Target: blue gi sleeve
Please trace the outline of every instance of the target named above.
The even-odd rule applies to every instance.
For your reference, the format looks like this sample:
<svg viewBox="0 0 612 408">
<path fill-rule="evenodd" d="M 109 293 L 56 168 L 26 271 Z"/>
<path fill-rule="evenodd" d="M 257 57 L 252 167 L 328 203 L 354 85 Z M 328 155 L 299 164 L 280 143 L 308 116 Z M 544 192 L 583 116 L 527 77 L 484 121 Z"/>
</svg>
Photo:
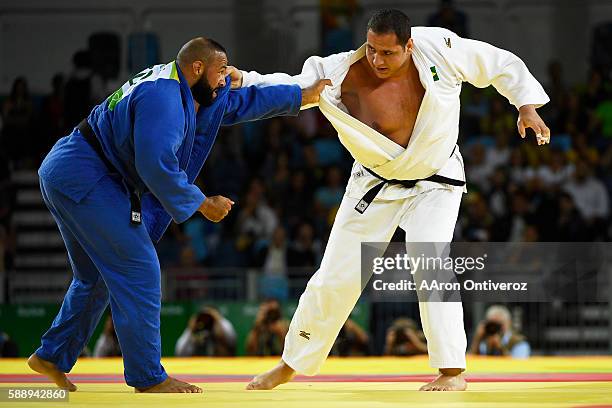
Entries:
<svg viewBox="0 0 612 408">
<path fill-rule="evenodd" d="M 182 223 L 194 214 L 201 204 L 205 197 L 198 187 L 188 182 L 187 174 L 179 168 L 179 162 L 176 154 L 184 139 L 185 118 L 179 90 L 175 81 L 167 81 L 157 81 L 139 86 L 139 95 L 134 97 L 134 138 L 135 166 L 139 175 L 149 189 L 161 203 L 164 208 L 177 223 Z"/>
<path fill-rule="evenodd" d="M 296 116 L 300 110 L 302 94 L 301 88 L 297 85 L 276 85 L 263 87 L 252 86 L 235 89 L 229 92 L 228 100 L 221 125 L 229 125 L 278 116 Z"/>
</svg>

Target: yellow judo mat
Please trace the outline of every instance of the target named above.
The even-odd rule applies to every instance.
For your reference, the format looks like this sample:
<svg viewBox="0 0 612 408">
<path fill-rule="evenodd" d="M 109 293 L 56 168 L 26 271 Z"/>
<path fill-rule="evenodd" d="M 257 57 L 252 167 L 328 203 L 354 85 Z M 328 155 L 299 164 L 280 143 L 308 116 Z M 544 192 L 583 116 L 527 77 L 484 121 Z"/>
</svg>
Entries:
<svg viewBox="0 0 612 408">
<path fill-rule="evenodd" d="M 241 408 L 354 407 L 358 408 L 461 407 L 505 407 L 512 408 L 535 407 L 612 407 L 612 357 L 537 357 L 526 360 L 514 360 L 503 358 L 469 357 L 468 362 L 468 392 L 418 392 L 418 388 L 433 377 L 434 372 L 423 357 L 401 358 L 329 358 L 318 377 L 297 377 L 295 381 L 269 391 L 245 391 L 244 387 L 251 376 L 270 368 L 277 362 L 277 358 L 167 358 L 162 361 L 169 374 L 204 387 L 204 394 L 136 394 L 122 380 L 123 367 L 120 359 L 80 359 L 68 377 L 78 386 L 78 392 L 70 393 L 68 402 L 0 402 L 0 406 L 28 407 L 57 406 L 82 407 L 232 407 Z M 42 377 L 30 371 L 24 359 L 0 359 L 0 389 L 44 387 L 50 386 Z"/>
</svg>

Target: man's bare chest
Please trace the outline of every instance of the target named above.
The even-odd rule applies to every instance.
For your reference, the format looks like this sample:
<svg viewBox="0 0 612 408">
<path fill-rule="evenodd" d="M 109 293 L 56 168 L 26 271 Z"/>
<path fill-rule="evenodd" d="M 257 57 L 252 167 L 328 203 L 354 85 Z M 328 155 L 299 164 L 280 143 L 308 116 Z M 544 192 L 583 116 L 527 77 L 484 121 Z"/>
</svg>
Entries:
<svg viewBox="0 0 612 408">
<path fill-rule="evenodd" d="M 402 81 L 371 81 L 363 80 L 358 71 L 354 73 L 349 72 L 342 85 L 342 90 L 341 94 L 342 102 L 352 116 L 398 143 L 405 146 L 410 138 L 425 91 L 418 78 L 408 78 Z"/>
</svg>

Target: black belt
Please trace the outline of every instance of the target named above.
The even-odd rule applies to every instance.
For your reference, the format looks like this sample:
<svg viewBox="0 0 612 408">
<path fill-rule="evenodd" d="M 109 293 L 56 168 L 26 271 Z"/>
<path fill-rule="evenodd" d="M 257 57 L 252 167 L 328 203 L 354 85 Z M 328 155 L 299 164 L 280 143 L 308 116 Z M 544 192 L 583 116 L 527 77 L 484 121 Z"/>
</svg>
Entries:
<svg viewBox="0 0 612 408">
<path fill-rule="evenodd" d="M 103 152 L 102 146 L 88 122 L 86 118 L 79 123 L 77 128 L 107 167 L 110 172 L 120 174 L 118 171 L 108 159 Z M 130 222 L 136 225 L 141 224 L 142 220 L 141 213 L 141 207 L 140 198 L 137 189 L 130 183 L 124 179 L 124 182 L 128 189 L 130 197 L 131 208 L 130 211 Z"/>
<path fill-rule="evenodd" d="M 403 186 L 407 188 L 412 188 L 420 181 L 429 181 L 457 186 L 464 186 L 467 182 L 460 180 L 458 180 L 435 174 L 424 179 L 408 180 L 385 179 L 368 168 L 364 167 L 370 174 L 383 181 L 376 185 L 366 192 L 366 193 L 356 205 L 355 210 L 362 214 L 363 214 L 383 187 L 387 184 Z"/>
</svg>

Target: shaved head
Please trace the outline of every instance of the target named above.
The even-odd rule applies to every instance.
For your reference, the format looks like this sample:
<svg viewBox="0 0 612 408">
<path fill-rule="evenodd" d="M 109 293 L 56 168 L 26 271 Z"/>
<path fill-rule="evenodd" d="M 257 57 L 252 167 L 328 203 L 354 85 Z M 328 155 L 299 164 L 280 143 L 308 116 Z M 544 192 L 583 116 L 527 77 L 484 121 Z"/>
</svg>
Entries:
<svg viewBox="0 0 612 408">
<path fill-rule="evenodd" d="M 209 38 L 197 37 L 184 44 L 178 53 L 176 59 L 179 64 L 183 66 L 186 66 L 196 61 L 202 61 L 208 64 L 217 53 L 222 53 L 227 55 L 225 48 L 217 42 Z"/>
<path fill-rule="evenodd" d="M 208 38 L 198 37 L 187 42 L 180 50 L 177 55 L 176 62 L 180 70 L 184 75 L 191 90 L 193 98 L 199 105 L 210 106 L 216 97 L 220 89 L 226 85 L 225 77 L 228 63 L 227 58 L 227 53 L 224 47 L 217 42 Z"/>
</svg>

